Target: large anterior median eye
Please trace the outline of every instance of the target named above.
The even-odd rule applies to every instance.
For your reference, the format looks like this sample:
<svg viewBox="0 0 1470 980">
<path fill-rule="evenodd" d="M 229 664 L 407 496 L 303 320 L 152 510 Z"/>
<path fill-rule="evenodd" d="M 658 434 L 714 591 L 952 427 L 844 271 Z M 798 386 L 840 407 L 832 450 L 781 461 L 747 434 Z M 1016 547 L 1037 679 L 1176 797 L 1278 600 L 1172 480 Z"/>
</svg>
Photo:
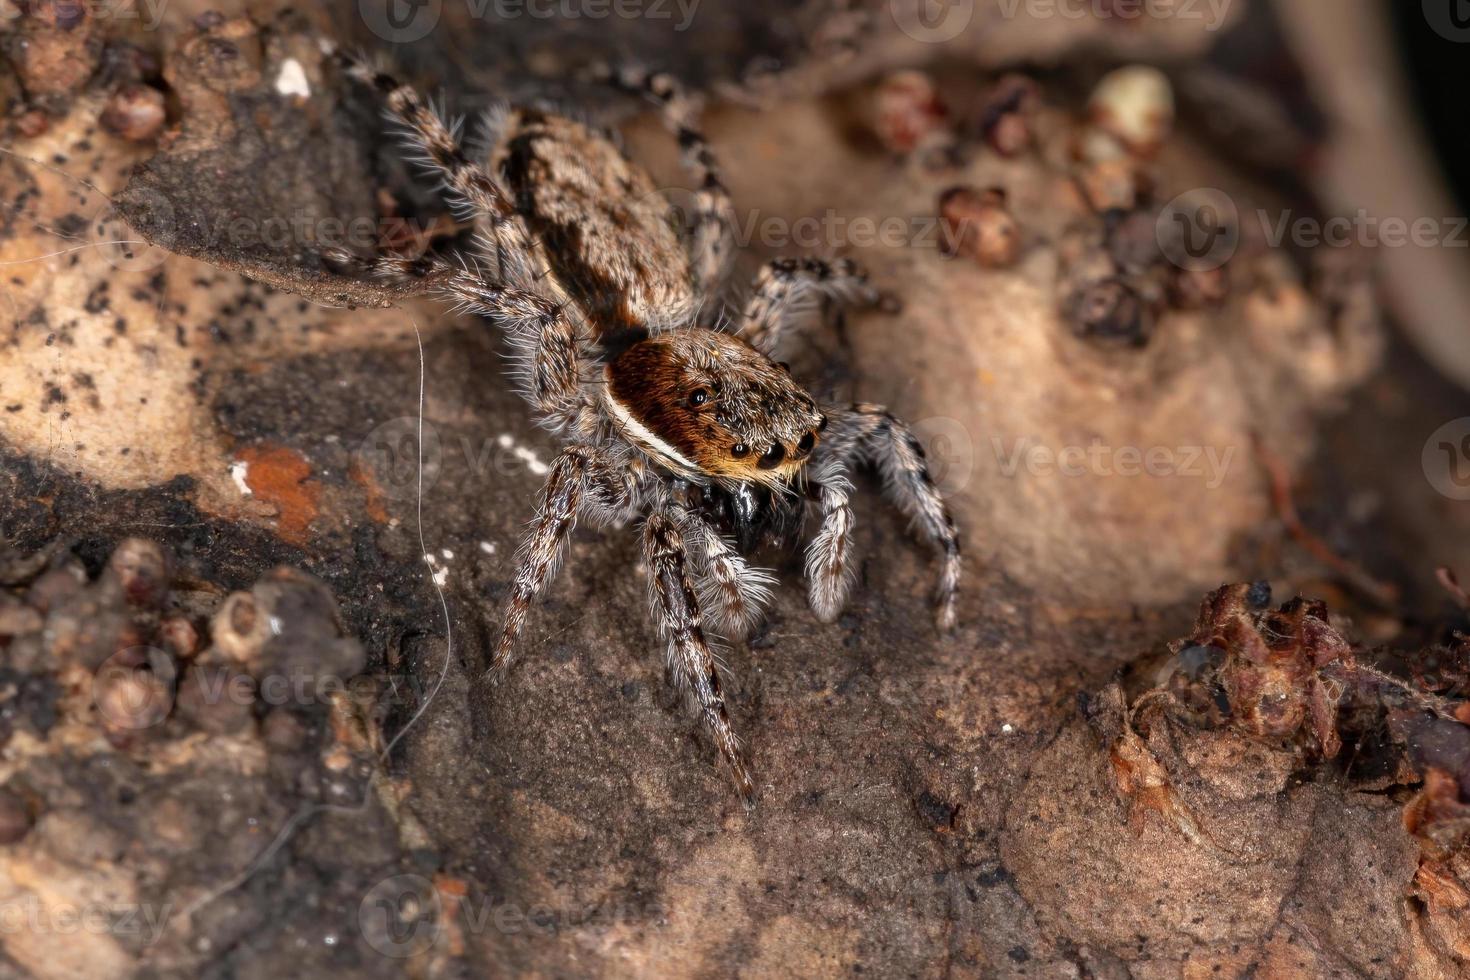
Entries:
<svg viewBox="0 0 1470 980">
<path fill-rule="evenodd" d="M 773 468 L 781 463 L 785 457 L 786 451 L 783 445 L 779 443 L 774 443 L 766 453 L 759 459 L 757 464 L 760 469 L 768 469 Z"/>
</svg>

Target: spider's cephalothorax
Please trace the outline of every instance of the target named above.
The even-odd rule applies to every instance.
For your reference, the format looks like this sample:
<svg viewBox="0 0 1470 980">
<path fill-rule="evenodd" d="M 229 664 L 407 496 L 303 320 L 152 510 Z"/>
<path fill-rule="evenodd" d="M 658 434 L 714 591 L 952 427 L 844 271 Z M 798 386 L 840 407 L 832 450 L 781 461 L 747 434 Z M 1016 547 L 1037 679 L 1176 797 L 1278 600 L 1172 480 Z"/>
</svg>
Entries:
<svg viewBox="0 0 1470 980">
<path fill-rule="evenodd" d="M 615 426 L 626 439 L 673 473 L 695 481 L 713 479 L 723 483 L 751 482 L 775 488 L 787 487 L 809 458 L 827 421 L 812 397 L 799 387 L 782 368 L 735 336 L 697 328 L 653 337 L 632 346 L 607 365 L 604 401 Z"/>
<path fill-rule="evenodd" d="M 504 677 L 532 602 L 547 588 L 572 527 L 580 517 L 606 524 L 640 516 L 652 611 L 667 642 L 670 672 L 690 696 L 747 804 L 755 789 L 729 719 L 708 631 L 742 634 L 758 617 L 775 579 L 748 564 L 745 552 L 766 529 L 789 529 L 802 492 L 820 511 L 821 525 L 805 552 L 811 606 L 822 620 L 836 619 L 851 585 L 851 468 L 870 463 L 880 471 L 889 494 L 943 554 L 935 611 L 941 630 L 953 627 L 960 561 L 957 533 L 915 438 L 899 419 L 874 404 L 820 405 L 771 356 L 784 329 L 810 319 L 825 302 L 872 302 L 876 296 L 852 262 L 780 259 L 765 265 L 732 329 L 721 332 L 698 324 L 699 311 L 713 309 L 734 251 L 732 209 L 688 100 L 670 77 L 627 69 L 608 79 L 659 103 L 698 182 L 694 214 L 681 241 L 672 208 L 608 137 L 570 119 L 540 111 L 498 110 L 486 115 L 487 162 L 471 162 L 450 129 L 415 91 L 360 64 L 349 63 L 350 74 L 375 85 L 427 168 L 440 176 L 458 213 L 475 227 L 476 255 L 460 264 L 379 256 L 367 263 L 380 275 L 428 277 L 452 302 L 495 321 L 508 334 L 525 394 L 541 424 L 565 435 L 568 443 L 551 464 L 535 517 L 523 540 L 501 637 L 490 659 L 489 677 Z"/>
</svg>

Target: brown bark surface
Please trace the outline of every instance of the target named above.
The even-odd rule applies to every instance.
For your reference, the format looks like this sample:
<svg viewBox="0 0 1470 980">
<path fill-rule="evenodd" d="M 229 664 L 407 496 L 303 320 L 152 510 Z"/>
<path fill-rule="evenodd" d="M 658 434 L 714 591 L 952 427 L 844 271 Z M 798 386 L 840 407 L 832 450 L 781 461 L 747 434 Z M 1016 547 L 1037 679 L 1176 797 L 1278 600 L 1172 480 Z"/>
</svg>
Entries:
<svg viewBox="0 0 1470 980">
<path fill-rule="evenodd" d="M 862 261 L 899 309 L 855 312 L 792 339 L 786 358 L 821 397 L 880 401 L 916 423 L 967 540 L 967 582 L 956 636 L 936 637 L 929 617 L 930 557 L 867 479 L 858 505 L 861 576 L 846 614 L 828 627 L 806 609 L 799 552 L 765 554 L 782 581 L 764 627 L 725 653 L 733 716 L 758 773 L 759 807 L 743 810 L 703 736 L 664 683 L 634 528 L 577 531 L 558 583 L 532 616 L 521 668 L 496 692 L 478 685 L 523 526 L 557 441 L 529 424 L 491 325 L 332 270 L 319 240 L 356 218 L 405 247 L 452 245 L 442 202 L 412 181 L 372 104 L 323 57 L 322 37 L 372 40 L 364 19 L 280 14 L 269 4 L 173 6 L 161 31 L 56 16 L 57 0 L 1 26 L 0 99 L 10 98 L 0 199 L 0 822 L 0 976 L 834 976 L 1457 976 L 1470 955 L 1462 783 L 1470 785 L 1462 611 L 1434 575 L 1470 551 L 1465 509 L 1426 480 L 1420 447 L 1465 401 L 1380 325 L 1370 277 L 1350 256 L 1271 251 L 1251 220 L 1221 280 L 1188 275 L 1150 249 L 1161 207 L 1186 190 L 1221 188 L 1243 212 L 1300 205 L 1299 195 L 1230 164 L 1184 110 L 1157 150 L 1112 163 L 1079 159 L 1103 122 L 1086 105 L 1101 69 L 1140 56 L 1186 58 L 1207 41 L 1178 25 L 1015 20 L 976 2 L 972 29 L 948 46 L 913 42 L 882 3 L 856 29 L 824 3 L 779 20 L 761 3 L 712 8 L 673 44 L 646 22 L 461 24 L 458 3 L 428 39 L 395 52 L 411 78 L 450 86 L 458 109 L 498 95 L 559 94 L 587 52 L 654 59 L 715 92 L 706 125 L 732 190 L 743 241 L 737 283 L 773 254 L 837 251 Z M 950 109 L 944 153 L 897 158 L 874 135 L 881 72 L 918 63 Z M 1001 187 L 1021 245 L 995 262 L 943 255 L 936 216 L 945 190 Z M 1021 154 L 996 153 L 978 124 L 1014 63 L 1050 64 L 1086 44 L 1097 66 L 1045 69 Z M 656 120 L 624 125 L 628 147 L 678 203 L 688 180 Z M 119 135 L 120 92 L 138 84 L 167 93 L 167 123 L 140 139 Z M 1226 593 L 1220 584 L 1260 580 L 1277 595 Z M 1328 601 L 1326 609 L 1279 604 L 1299 593 Z"/>
</svg>

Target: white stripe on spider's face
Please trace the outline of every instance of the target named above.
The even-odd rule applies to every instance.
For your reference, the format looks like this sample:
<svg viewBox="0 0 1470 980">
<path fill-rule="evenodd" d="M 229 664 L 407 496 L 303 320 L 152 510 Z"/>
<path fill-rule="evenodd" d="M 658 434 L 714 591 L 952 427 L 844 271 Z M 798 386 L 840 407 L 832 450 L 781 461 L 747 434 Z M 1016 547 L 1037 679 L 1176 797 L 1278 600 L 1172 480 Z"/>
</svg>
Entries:
<svg viewBox="0 0 1470 980">
<path fill-rule="evenodd" d="M 615 423 L 629 441 L 652 456 L 662 464 L 683 476 L 695 478 L 702 476 L 700 468 L 667 442 L 654 433 L 632 416 L 631 412 L 609 391 L 604 389 L 604 401 Z"/>
</svg>

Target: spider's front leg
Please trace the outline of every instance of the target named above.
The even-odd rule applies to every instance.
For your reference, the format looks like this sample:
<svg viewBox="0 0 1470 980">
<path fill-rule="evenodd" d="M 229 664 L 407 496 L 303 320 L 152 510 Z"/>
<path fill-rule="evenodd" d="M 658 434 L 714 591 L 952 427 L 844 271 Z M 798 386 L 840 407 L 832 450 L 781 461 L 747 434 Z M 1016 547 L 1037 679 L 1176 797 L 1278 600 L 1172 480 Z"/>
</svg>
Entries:
<svg viewBox="0 0 1470 980">
<path fill-rule="evenodd" d="M 649 570 L 651 609 L 669 646 L 668 655 L 671 671 L 681 688 L 693 697 L 703 721 L 723 759 L 729 766 L 740 795 L 747 807 L 753 805 L 754 785 L 728 716 L 714 654 L 702 629 L 700 607 L 687 570 L 687 550 L 677 514 L 656 508 L 647 518 L 644 528 L 644 551 Z"/>
<path fill-rule="evenodd" d="M 853 577 L 850 555 L 851 536 L 854 520 L 849 501 L 852 490 L 845 463 L 840 458 L 829 458 L 813 468 L 808 480 L 808 491 L 817 501 L 821 511 L 821 524 L 819 532 L 808 547 L 805 564 L 809 585 L 809 602 L 819 620 L 830 623 L 837 619 L 852 585 Z"/>
<path fill-rule="evenodd" d="M 814 464 L 813 482 L 825 493 L 829 492 L 822 482 L 825 465 L 846 464 L 865 462 L 877 465 L 889 498 L 914 520 L 919 529 L 941 552 L 941 571 L 935 594 L 936 623 L 941 632 L 949 632 L 956 625 L 956 601 L 961 571 L 960 541 L 952 516 L 929 471 L 923 448 L 905 423 L 880 406 L 860 403 L 844 408 L 827 409 L 829 424 L 818 450 L 821 461 Z M 818 555 L 829 556 L 817 570 L 831 578 L 834 566 L 831 556 L 838 552 L 834 545 L 839 530 L 850 526 L 851 518 L 846 509 L 845 488 L 842 494 L 833 494 L 830 506 L 823 496 L 824 527 L 809 549 L 808 570 L 812 577 L 813 606 L 820 617 L 837 612 L 818 603 L 818 576 L 811 571 Z"/>
<path fill-rule="evenodd" d="M 782 258 L 769 261 L 757 275 L 736 333 L 765 354 L 772 356 L 785 330 L 802 328 L 819 312 L 824 301 L 832 300 L 847 306 L 874 305 L 879 301 L 879 294 L 869 283 L 866 274 L 856 262 L 846 259 L 829 262 L 814 258 Z"/>
<path fill-rule="evenodd" d="M 538 501 L 537 513 L 518 549 L 516 575 L 501 634 L 486 675 L 495 682 L 503 679 L 513 663 L 515 646 L 533 602 L 546 589 L 562 557 L 567 539 L 581 514 L 604 519 L 627 507 L 633 491 L 611 459 L 596 447 L 575 444 L 563 450 L 553 462 Z"/>
</svg>

